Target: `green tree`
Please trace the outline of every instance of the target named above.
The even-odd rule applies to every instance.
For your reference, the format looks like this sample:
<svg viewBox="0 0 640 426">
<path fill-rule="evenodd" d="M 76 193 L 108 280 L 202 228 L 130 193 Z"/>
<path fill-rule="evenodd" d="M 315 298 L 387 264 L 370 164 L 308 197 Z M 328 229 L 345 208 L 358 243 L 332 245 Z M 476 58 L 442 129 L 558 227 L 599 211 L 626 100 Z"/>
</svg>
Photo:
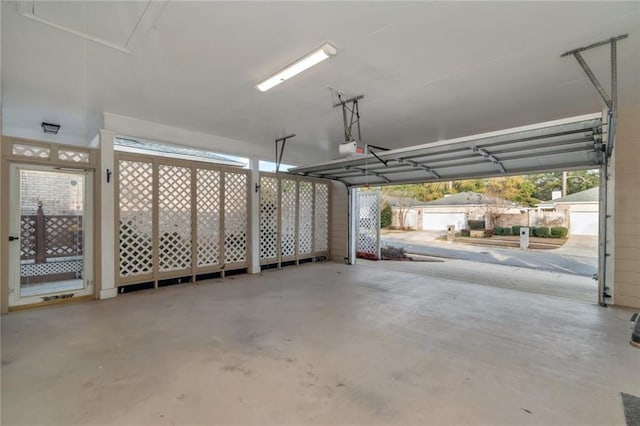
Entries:
<svg viewBox="0 0 640 426">
<path fill-rule="evenodd" d="M 539 200 L 544 201 L 551 200 L 553 191 L 558 191 L 562 190 L 562 172 L 550 172 L 552 173 L 536 174 L 524 176 L 526 180 L 533 185 L 532 197 Z M 599 186 L 599 174 L 598 170 L 582 170 L 578 171 L 571 171 L 567 172 L 567 195 L 582 191 Z"/>
<path fill-rule="evenodd" d="M 486 187 L 487 179 L 472 179 L 468 180 L 462 180 L 454 182 L 454 187 L 457 192 L 471 192 L 484 193 L 485 187 Z"/>
<path fill-rule="evenodd" d="M 572 171 L 568 172 L 567 181 L 567 195 L 570 194 L 583 191 L 592 188 L 599 186 L 599 170 L 581 170 L 579 171 Z"/>
<path fill-rule="evenodd" d="M 380 224 L 381 228 L 387 227 L 391 225 L 392 223 L 392 218 L 393 214 L 392 207 L 389 201 L 384 201 L 383 206 L 381 210 Z"/>
</svg>

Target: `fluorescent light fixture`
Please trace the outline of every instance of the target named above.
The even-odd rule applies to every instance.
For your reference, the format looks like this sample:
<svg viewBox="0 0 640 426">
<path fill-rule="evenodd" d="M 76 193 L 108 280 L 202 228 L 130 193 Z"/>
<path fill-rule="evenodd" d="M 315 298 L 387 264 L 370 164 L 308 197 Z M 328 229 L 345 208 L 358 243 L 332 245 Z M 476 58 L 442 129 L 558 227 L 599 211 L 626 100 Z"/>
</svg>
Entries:
<svg viewBox="0 0 640 426">
<path fill-rule="evenodd" d="M 264 92 L 289 79 L 313 66 L 334 55 L 337 53 L 337 49 L 329 43 L 326 43 L 318 49 L 306 55 L 267 79 L 260 83 L 256 86 L 260 91 Z"/>
</svg>

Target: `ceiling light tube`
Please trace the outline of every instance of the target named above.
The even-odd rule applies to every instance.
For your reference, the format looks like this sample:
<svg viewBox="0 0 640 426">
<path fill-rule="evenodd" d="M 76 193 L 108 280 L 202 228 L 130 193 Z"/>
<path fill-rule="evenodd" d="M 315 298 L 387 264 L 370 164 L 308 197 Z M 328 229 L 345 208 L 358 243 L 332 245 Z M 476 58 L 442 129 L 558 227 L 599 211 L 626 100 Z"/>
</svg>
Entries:
<svg viewBox="0 0 640 426">
<path fill-rule="evenodd" d="M 336 54 L 337 50 L 334 46 L 329 43 L 325 43 L 323 46 L 299 59 L 272 76 L 256 85 L 256 86 L 262 93 L 289 79 Z"/>
</svg>

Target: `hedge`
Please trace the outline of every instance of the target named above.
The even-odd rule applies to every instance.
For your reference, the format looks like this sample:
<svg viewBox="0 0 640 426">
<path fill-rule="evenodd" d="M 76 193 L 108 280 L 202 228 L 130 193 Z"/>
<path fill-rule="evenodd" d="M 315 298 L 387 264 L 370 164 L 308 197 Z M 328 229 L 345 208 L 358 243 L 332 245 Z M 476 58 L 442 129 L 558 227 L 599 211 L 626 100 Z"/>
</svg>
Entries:
<svg viewBox="0 0 640 426">
<path fill-rule="evenodd" d="M 547 238 L 550 236 L 550 232 L 549 227 L 537 227 L 535 231 L 535 235 L 536 237 Z"/>
<path fill-rule="evenodd" d="M 508 236 L 513 235 L 512 228 L 510 227 L 506 227 L 501 231 L 503 232 L 502 235 L 506 235 Z"/>
<path fill-rule="evenodd" d="M 511 227 L 513 235 L 519 235 L 520 233 L 520 228 L 522 228 L 523 227 L 519 225 L 515 225 Z"/>
<path fill-rule="evenodd" d="M 460 231 L 460 235 L 464 237 L 469 237 L 470 235 L 470 230 L 468 229 L 461 229 Z"/>
<path fill-rule="evenodd" d="M 533 226 L 529 226 L 529 235 L 530 237 L 534 237 L 537 236 L 537 227 Z"/>
<path fill-rule="evenodd" d="M 485 229 L 485 221 L 483 220 L 468 220 L 469 229 L 472 230 L 481 230 Z"/>
<path fill-rule="evenodd" d="M 566 238 L 568 234 L 568 229 L 565 227 L 552 227 L 550 230 L 552 239 L 553 238 Z"/>
<path fill-rule="evenodd" d="M 493 235 L 504 235 L 503 232 L 504 228 L 499 226 L 495 226 L 493 230 Z"/>
</svg>

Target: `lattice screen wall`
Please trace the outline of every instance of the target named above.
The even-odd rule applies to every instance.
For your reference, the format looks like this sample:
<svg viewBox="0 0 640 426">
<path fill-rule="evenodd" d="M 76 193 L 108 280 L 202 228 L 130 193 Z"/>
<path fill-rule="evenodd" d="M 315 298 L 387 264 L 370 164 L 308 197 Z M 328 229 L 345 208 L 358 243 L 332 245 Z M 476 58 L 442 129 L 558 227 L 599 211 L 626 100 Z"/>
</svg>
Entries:
<svg viewBox="0 0 640 426">
<path fill-rule="evenodd" d="M 280 176 L 270 173 L 260 173 L 260 236 L 259 255 L 261 264 L 276 264 L 287 261 L 296 261 L 328 255 L 329 227 L 329 186 L 326 182 L 305 178 L 289 176 Z"/>
<path fill-rule="evenodd" d="M 159 241 L 158 258 L 160 271 L 176 271 L 190 269 L 191 261 L 191 168 L 160 164 L 158 170 L 159 187 L 158 192 L 158 213 Z"/>
<path fill-rule="evenodd" d="M 269 176 L 260 175 L 260 206 L 259 210 L 260 232 L 259 231 L 260 239 L 260 260 L 264 263 L 278 262 L 279 240 L 278 236 L 279 232 L 279 196 L 279 183 L 277 178 Z"/>
<path fill-rule="evenodd" d="M 246 268 L 248 264 L 247 242 L 248 214 L 248 171 L 215 165 L 131 154 L 116 153 L 118 168 L 116 177 L 118 201 L 116 212 L 116 220 L 120 230 L 117 248 L 119 263 L 118 286 L 182 276 L 203 274 L 225 270 Z"/>
<path fill-rule="evenodd" d="M 380 228 L 380 193 L 368 191 L 367 192 L 357 191 L 358 230 L 356 253 L 357 257 L 380 259 L 380 240 L 379 236 Z"/>
</svg>

